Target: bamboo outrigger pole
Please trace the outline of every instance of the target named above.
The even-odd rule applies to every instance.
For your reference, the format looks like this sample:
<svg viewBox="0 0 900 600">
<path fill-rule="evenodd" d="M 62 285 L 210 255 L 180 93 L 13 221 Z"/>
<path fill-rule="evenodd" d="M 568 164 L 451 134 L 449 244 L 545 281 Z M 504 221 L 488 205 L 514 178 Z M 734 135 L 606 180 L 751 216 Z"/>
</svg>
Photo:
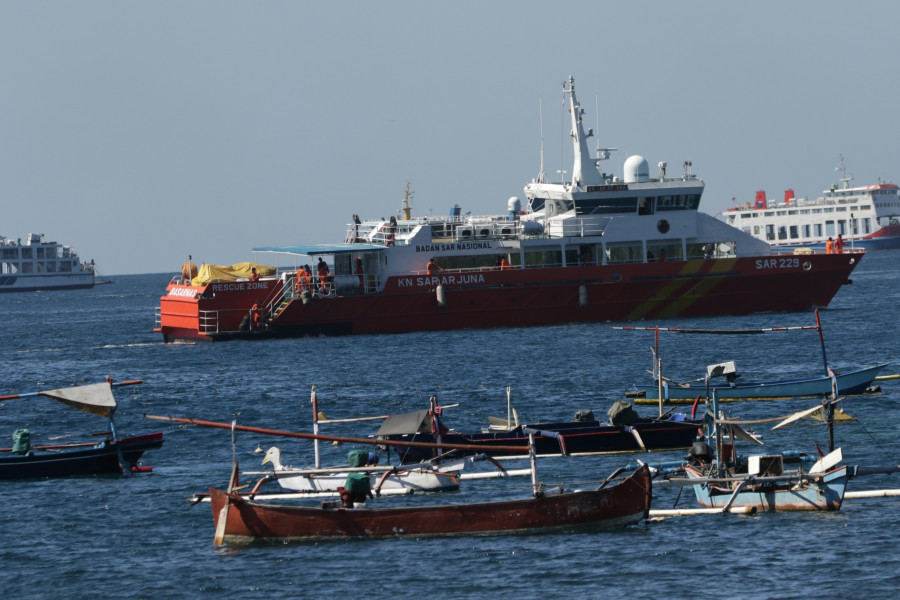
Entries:
<svg viewBox="0 0 900 600">
<path fill-rule="evenodd" d="M 335 441 L 343 443 L 352 443 L 383 446 L 415 447 L 430 448 L 451 448 L 466 450 L 472 450 L 489 453 L 495 451 L 528 453 L 530 448 L 519 446 L 497 446 L 465 444 L 410 442 L 380 439 L 332 436 L 270 429 L 194 419 L 144 414 L 144 418 L 151 420 L 190 424 L 208 427 L 241 431 L 260 434 L 312 440 Z"/>
</svg>

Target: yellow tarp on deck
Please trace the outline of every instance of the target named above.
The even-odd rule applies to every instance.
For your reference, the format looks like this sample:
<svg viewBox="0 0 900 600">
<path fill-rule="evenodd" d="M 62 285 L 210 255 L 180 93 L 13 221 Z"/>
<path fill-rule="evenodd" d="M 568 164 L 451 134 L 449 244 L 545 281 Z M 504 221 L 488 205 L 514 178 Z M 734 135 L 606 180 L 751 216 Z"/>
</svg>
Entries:
<svg viewBox="0 0 900 600">
<path fill-rule="evenodd" d="M 255 267 L 258 275 L 261 277 L 273 276 L 276 272 L 275 267 L 257 264 L 249 262 L 243 262 L 228 266 L 202 264 L 196 277 L 193 278 L 191 282 L 193 286 L 202 286 L 212 281 L 231 280 L 242 278 L 249 278 L 251 275 L 251 269 Z"/>
</svg>

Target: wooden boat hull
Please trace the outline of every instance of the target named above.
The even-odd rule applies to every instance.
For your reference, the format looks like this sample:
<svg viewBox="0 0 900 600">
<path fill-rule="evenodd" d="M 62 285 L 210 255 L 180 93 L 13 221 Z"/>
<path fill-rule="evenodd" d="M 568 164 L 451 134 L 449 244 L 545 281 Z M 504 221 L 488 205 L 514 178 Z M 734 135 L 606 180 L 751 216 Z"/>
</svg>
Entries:
<svg viewBox="0 0 900 600">
<path fill-rule="evenodd" d="M 849 477 L 848 469 L 845 465 L 828 472 L 814 479 L 806 479 L 799 481 L 747 485 L 730 503 L 730 507 L 752 507 L 762 511 L 804 511 L 837 510 L 841 507 Z M 729 486 L 699 483 L 692 486 L 699 503 L 706 508 L 722 508 L 728 504 L 733 494 L 733 488 Z M 689 478 L 701 480 L 705 477 L 692 468 L 685 468 Z"/>
<path fill-rule="evenodd" d="M 829 396 L 832 392 L 832 383 L 830 377 L 824 375 L 814 377 L 754 384 L 743 384 L 710 386 L 715 387 L 718 401 Z M 868 368 L 837 375 L 838 394 L 845 395 L 861 394 L 867 390 L 886 364 L 881 364 Z M 669 385 L 663 392 L 663 396 L 673 403 L 692 403 L 698 395 L 706 397 L 706 388 L 704 384 L 697 383 L 689 386 Z M 657 404 L 658 386 L 654 384 L 636 386 L 639 391 L 643 391 L 652 398 L 634 399 L 637 404 Z"/>
<path fill-rule="evenodd" d="M 529 532 L 591 528 L 615 528 L 639 522 L 647 517 L 652 499 L 652 485 L 648 468 L 643 466 L 617 485 L 602 489 L 548 495 L 520 500 L 451 505 L 376 508 L 332 509 L 257 503 L 213 488 L 209 489 L 214 523 L 226 542 L 246 542 L 258 540 L 318 540 L 332 538 L 377 538 L 381 537 L 479 535 L 518 532 Z M 224 518 L 224 530 L 219 523 Z"/>
<path fill-rule="evenodd" d="M 63 450 L 58 452 L 36 452 L 25 455 L 12 455 L 0 457 L 0 480 L 35 478 L 49 478 L 109 474 L 123 474 L 123 469 L 128 473 L 134 468 L 145 451 L 161 448 L 163 441 L 163 433 L 153 433 L 145 435 L 120 439 L 116 442 L 108 442 L 84 449 Z"/>
<path fill-rule="evenodd" d="M 647 451 L 664 451 L 690 448 L 698 435 L 702 421 L 655 421 L 647 419 L 639 421 L 632 428 L 639 436 L 644 448 L 633 433 L 625 428 L 601 423 L 597 421 L 550 423 L 523 426 L 508 432 L 497 432 L 462 434 L 449 433 L 441 436 L 443 442 L 451 444 L 475 444 L 485 446 L 499 445 L 528 447 L 528 436 L 523 431 L 523 427 L 539 431 L 535 436 L 535 451 L 538 456 L 559 455 L 585 455 L 640 452 Z M 421 462 L 432 457 L 431 451 L 418 448 L 403 449 L 401 456 L 403 462 Z M 435 437 L 430 434 L 392 435 L 386 438 L 403 441 L 435 442 Z M 498 451 L 491 456 L 522 456 L 524 455 Z M 465 455 L 465 451 L 456 451 L 453 456 Z"/>
</svg>

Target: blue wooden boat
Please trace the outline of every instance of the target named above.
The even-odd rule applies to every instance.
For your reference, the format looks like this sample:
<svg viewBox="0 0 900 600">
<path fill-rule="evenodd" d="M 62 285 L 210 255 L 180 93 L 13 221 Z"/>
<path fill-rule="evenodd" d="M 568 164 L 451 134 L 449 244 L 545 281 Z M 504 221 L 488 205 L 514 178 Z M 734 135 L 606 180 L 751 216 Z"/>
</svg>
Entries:
<svg viewBox="0 0 900 600">
<path fill-rule="evenodd" d="M 837 510 L 841 507 L 849 477 L 848 466 L 841 466 L 819 473 L 804 473 L 797 471 L 775 475 L 740 473 L 732 473 L 724 477 L 716 477 L 707 470 L 687 465 L 685 471 L 689 479 L 693 480 L 692 486 L 698 501 L 703 507 L 720 509 L 752 507 L 758 510 L 771 511 Z"/>
<path fill-rule="evenodd" d="M 646 327 L 614 327 L 616 330 L 655 331 L 655 344 L 653 348 L 653 383 L 633 385 L 635 392 L 630 394 L 636 404 L 692 403 L 699 397 L 710 398 L 710 389 L 715 386 L 719 401 L 751 400 L 805 397 L 825 397 L 833 394 L 852 395 L 865 393 L 881 371 L 888 364 L 881 364 L 840 374 L 836 377 L 837 390 L 833 389 L 833 372 L 828 365 L 823 332 L 817 309 L 815 313 L 815 325 L 742 329 L 701 329 Z M 659 332 L 663 331 L 684 334 L 752 335 L 799 330 L 816 330 L 819 338 L 824 369 L 821 374 L 791 379 L 759 382 L 740 381 L 733 361 L 708 366 L 705 377 L 685 383 L 678 383 L 662 375 L 659 348 Z M 716 377 L 725 377 L 723 384 L 716 381 Z"/>
<path fill-rule="evenodd" d="M 716 385 L 717 394 L 720 401 L 790 398 L 799 397 L 822 397 L 832 394 L 832 380 L 827 374 L 778 381 L 758 382 L 747 382 L 727 381 Z M 864 394 L 871 386 L 874 380 L 888 364 L 880 364 L 873 366 L 836 375 L 838 388 L 837 393 L 842 395 Z M 704 381 L 680 384 L 664 380 L 663 385 L 663 401 L 678 404 L 690 404 L 699 396 L 708 397 L 708 387 Z M 638 404 L 656 404 L 658 400 L 658 384 L 636 385 L 637 390 L 644 393 L 645 397 L 633 399 Z"/>
<path fill-rule="evenodd" d="M 739 437 L 740 426 L 719 417 L 719 404 L 714 390 L 710 410 L 705 417 L 707 438 L 716 445 L 714 449 L 699 441 L 689 452 L 689 462 L 683 466 L 687 479 L 671 478 L 672 482 L 691 486 L 699 503 L 704 507 L 725 510 L 747 508 L 766 511 L 815 511 L 840 509 L 849 477 L 848 467 L 838 465 L 842 460 L 841 448 L 834 449 L 833 433 L 835 393 L 819 407 L 797 413 L 782 421 L 776 428 L 809 415 L 820 408 L 828 424 L 831 452 L 818 460 L 806 472 L 802 462 L 786 470 L 783 454 L 737 456 L 734 440 Z M 726 434 L 730 435 L 732 443 L 727 445 L 724 440 Z"/>
<path fill-rule="evenodd" d="M 111 387 L 141 383 L 137 381 L 114 383 L 108 380 L 103 383 L 0 397 L 0 401 L 37 396 L 48 397 L 73 408 L 108 419 L 108 431 L 102 433 L 103 440 L 92 442 L 32 446 L 28 430 L 19 430 L 14 437 L 14 447 L 0 449 L 0 480 L 39 478 L 111 474 L 126 474 L 151 470 L 140 465 L 139 461 L 144 452 L 162 447 L 164 435 L 159 432 L 138 436 L 121 438 L 117 435 L 113 418 L 117 406 Z"/>
</svg>

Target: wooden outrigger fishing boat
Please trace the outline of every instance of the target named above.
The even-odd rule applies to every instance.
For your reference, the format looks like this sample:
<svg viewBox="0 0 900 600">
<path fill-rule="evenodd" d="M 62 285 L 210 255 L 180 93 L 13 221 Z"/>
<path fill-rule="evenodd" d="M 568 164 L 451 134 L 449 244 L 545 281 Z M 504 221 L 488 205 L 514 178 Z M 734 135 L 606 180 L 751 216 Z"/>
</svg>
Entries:
<svg viewBox="0 0 900 600">
<path fill-rule="evenodd" d="M 711 412 L 706 415 L 712 432 L 709 437 L 715 441 L 715 452 L 704 444 L 695 446 L 690 454 L 691 462 L 684 467 L 687 479 L 671 478 L 669 482 L 692 486 L 699 503 L 704 507 L 720 509 L 725 512 L 733 508 L 750 508 L 767 511 L 811 511 L 840 509 L 850 474 L 847 466 L 838 466 L 842 459 L 841 448 L 834 449 L 833 429 L 836 392 L 820 406 L 792 415 L 775 426 L 776 429 L 820 410 L 829 427 L 830 453 L 822 457 L 805 473 L 801 462 L 793 469 L 786 469 L 782 455 L 760 455 L 738 458 L 734 443 L 726 445 L 724 441 L 725 431 L 729 431 L 732 441 L 736 438 L 748 439 L 740 427 L 741 423 L 720 418 L 716 390 L 713 390 Z M 832 376 L 833 390 L 837 390 L 835 380 Z"/>
<path fill-rule="evenodd" d="M 647 517 L 652 497 L 652 485 L 648 468 L 642 467 L 615 485 L 594 490 L 541 494 L 524 499 L 462 504 L 381 508 L 310 507 L 256 502 L 232 493 L 210 488 L 217 544 L 224 542 L 236 543 L 257 541 L 318 540 L 333 538 L 377 538 L 382 537 L 480 535 L 504 533 L 527 533 L 621 527 L 639 522 Z"/>
<path fill-rule="evenodd" d="M 716 385 L 719 401 L 755 400 L 766 400 L 802 397 L 825 397 L 830 395 L 832 390 L 832 379 L 828 368 L 822 327 L 817 309 L 815 313 L 816 325 L 806 326 L 778 327 L 728 330 L 648 327 L 612 327 L 619 330 L 646 331 L 655 331 L 654 360 L 653 368 L 654 384 L 634 384 L 635 393 L 631 394 L 636 404 L 655 404 L 659 403 L 686 404 L 693 403 L 697 397 L 709 398 L 710 378 L 725 377 L 725 383 Z M 816 330 L 819 336 L 825 369 L 822 373 L 791 379 L 759 382 L 739 381 L 734 362 L 730 361 L 708 366 L 706 375 L 698 380 L 681 383 L 662 376 L 659 349 L 659 331 L 686 334 L 749 335 L 797 330 Z M 865 394 L 887 363 L 869 367 L 837 374 L 837 393 L 843 395 Z"/>
<path fill-rule="evenodd" d="M 525 424 L 494 418 L 494 422 L 506 423 L 486 431 L 462 433 L 447 430 L 441 421 L 441 414 L 446 407 L 437 406 L 437 398 L 432 396 L 429 409 L 387 417 L 375 435 L 381 440 L 439 442 L 460 445 L 476 445 L 488 447 L 515 446 L 521 449 L 517 454 L 498 449 L 487 452 L 494 457 L 522 456 L 521 452 L 529 447 L 529 431 L 534 432 L 533 439 L 535 453 L 539 456 L 581 456 L 605 454 L 665 451 L 689 448 L 698 436 L 703 421 L 689 419 L 682 414 L 656 418 L 641 418 L 628 406 L 607 424 L 594 418 L 592 411 L 580 411 L 575 421 Z M 403 464 L 434 459 L 437 455 L 418 447 L 403 448 L 399 453 Z M 475 452 L 458 450 L 452 456 L 468 456 Z"/>
<path fill-rule="evenodd" d="M 352 491 L 342 490 L 342 502 L 313 507 L 263 503 L 255 499 L 256 487 L 248 496 L 240 493 L 238 464 L 235 459 L 227 492 L 209 487 L 216 532 L 214 544 L 262 540 L 321 539 L 355 537 L 437 536 L 566 530 L 589 528 L 615 528 L 639 522 L 648 516 L 652 497 L 652 486 L 649 469 L 641 467 L 614 485 L 607 487 L 622 470 L 615 471 L 597 490 L 547 493 L 537 481 L 536 459 L 533 449 L 499 446 L 501 450 L 511 452 L 528 451 L 531 461 L 533 498 L 451 505 L 368 508 L 357 504 Z M 452 449 L 452 444 L 433 444 L 332 436 L 275 430 L 193 419 L 153 415 L 145 415 L 147 419 L 205 426 L 232 430 L 232 446 L 236 431 L 315 440 L 398 446 L 415 446 Z M 483 447 L 467 445 L 462 450 L 487 450 Z"/>
<path fill-rule="evenodd" d="M 98 442 L 45 445 L 32 446 L 28 430 L 19 430 L 13 447 L 0 449 L 0 479 L 44 478 L 108 474 L 124 474 L 149 471 L 150 467 L 139 466 L 139 460 L 145 451 L 161 448 L 164 436 L 159 432 L 133 437 L 118 438 L 113 419 L 117 405 L 111 387 L 138 384 L 140 380 L 115 383 L 108 380 L 103 383 L 0 397 L 0 401 L 22 398 L 44 396 L 87 413 L 107 418 L 109 429 L 101 434 L 105 437 Z"/>
</svg>

